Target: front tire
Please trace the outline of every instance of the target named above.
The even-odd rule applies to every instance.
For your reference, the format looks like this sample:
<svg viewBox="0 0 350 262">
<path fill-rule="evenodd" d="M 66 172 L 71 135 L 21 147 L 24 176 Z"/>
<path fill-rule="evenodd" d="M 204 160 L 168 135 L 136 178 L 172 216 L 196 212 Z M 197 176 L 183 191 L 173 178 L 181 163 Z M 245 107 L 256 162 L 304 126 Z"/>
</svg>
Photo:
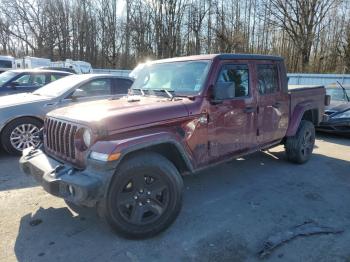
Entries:
<svg viewBox="0 0 350 262">
<path fill-rule="evenodd" d="M 128 238 L 145 238 L 154 236 L 169 227 L 177 217 L 180 211 L 182 203 L 182 197 L 183 181 L 176 167 L 166 158 L 156 153 L 146 152 L 148 153 L 134 155 L 123 162 L 116 172 L 110 186 L 102 212 L 103 216 L 115 231 Z"/>
<path fill-rule="evenodd" d="M 314 126 L 310 121 L 302 120 L 299 126 L 297 133 L 293 136 L 287 138 L 285 145 L 287 157 L 288 160 L 295 163 L 302 164 L 306 162 L 310 159 L 314 147 L 315 139 L 315 130 Z"/>
<path fill-rule="evenodd" d="M 14 120 L 8 124 L 4 129 L 1 135 L 1 140 L 3 147 L 8 154 L 17 155 L 21 155 L 23 150 L 28 147 L 34 147 L 40 145 L 40 139 L 38 133 L 43 125 L 41 121 L 37 119 L 28 117 L 19 118 Z"/>
</svg>

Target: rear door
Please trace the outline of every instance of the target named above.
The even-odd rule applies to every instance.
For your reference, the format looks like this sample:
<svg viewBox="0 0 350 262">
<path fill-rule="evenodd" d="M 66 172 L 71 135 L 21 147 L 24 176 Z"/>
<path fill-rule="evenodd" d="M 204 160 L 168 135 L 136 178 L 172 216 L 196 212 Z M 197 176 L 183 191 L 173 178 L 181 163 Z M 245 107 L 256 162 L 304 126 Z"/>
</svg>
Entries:
<svg viewBox="0 0 350 262">
<path fill-rule="evenodd" d="M 277 61 L 266 61 L 262 62 L 256 63 L 258 98 L 258 121 L 257 140 L 260 145 L 267 144 L 282 139 L 285 135 L 288 126 L 289 114 L 289 109 L 288 92 L 284 89 L 285 84 L 283 83 L 284 79 L 281 77 L 284 72 Z"/>
</svg>

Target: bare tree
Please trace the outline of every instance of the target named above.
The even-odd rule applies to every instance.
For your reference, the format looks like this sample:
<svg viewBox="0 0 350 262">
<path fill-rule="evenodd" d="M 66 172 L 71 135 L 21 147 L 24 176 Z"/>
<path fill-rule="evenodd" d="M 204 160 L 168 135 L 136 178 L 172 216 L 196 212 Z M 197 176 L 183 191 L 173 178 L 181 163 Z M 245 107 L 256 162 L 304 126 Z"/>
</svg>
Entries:
<svg viewBox="0 0 350 262">
<path fill-rule="evenodd" d="M 312 46 L 316 35 L 316 28 L 320 25 L 331 8 L 336 6 L 337 0 L 296 0 L 292 1 L 284 0 L 269 0 L 268 8 L 271 12 L 273 18 L 269 20 L 270 24 L 280 27 L 289 35 L 301 54 L 301 69 L 305 71 L 309 63 Z"/>
<path fill-rule="evenodd" d="M 89 61 L 94 67 L 131 68 L 138 63 L 148 59 L 205 53 L 229 52 L 275 54 L 285 57 L 289 71 L 318 72 L 342 72 L 349 69 L 350 45 L 350 8 L 345 0 L 250 0 L 244 1 L 236 0 L 117 0 L 0 0 L 0 52 L 17 56 L 32 55 L 51 58 L 57 60 L 70 58 Z M 121 1 L 125 3 L 125 12 L 116 12 L 119 10 Z"/>
</svg>

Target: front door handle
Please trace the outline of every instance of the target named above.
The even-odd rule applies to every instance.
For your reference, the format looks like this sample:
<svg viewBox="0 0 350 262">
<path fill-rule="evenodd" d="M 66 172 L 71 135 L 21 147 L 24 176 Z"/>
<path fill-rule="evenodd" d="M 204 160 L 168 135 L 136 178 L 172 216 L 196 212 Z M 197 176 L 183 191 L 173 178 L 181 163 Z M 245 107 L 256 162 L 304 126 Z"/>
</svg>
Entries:
<svg viewBox="0 0 350 262">
<path fill-rule="evenodd" d="M 53 103 L 48 103 L 44 104 L 44 107 L 55 106 L 59 103 L 57 102 L 51 102 Z"/>
<path fill-rule="evenodd" d="M 244 110 L 245 113 L 251 113 L 256 111 L 256 108 L 254 107 L 246 107 Z"/>
<path fill-rule="evenodd" d="M 277 102 L 271 106 L 275 107 L 274 108 L 278 109 L 282 104 L 279 102 Z"/>
</svg>

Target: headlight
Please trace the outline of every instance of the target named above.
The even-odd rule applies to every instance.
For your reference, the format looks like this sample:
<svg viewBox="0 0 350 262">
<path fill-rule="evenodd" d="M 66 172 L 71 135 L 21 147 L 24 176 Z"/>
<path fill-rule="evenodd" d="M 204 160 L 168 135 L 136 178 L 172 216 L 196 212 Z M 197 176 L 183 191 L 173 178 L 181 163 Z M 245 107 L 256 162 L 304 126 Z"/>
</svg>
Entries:
<svg viewBox="0 0 350 262">
<path fill-rule="evenodd" d="M 89 129 L 85 129 L 83 133 L 83 141 L 86 147 L 89 147 L 91 143 L 91 133 Z"/>
<path fill-rule="evenodd" d="M 119 159 L 121 155 L 121 153 L 119 152 L 117 152 L 110 154 L 101 153 L 93 151 L 90 154 L 90 158 L 96 160 L 105 162 L 108 161 L 114 161 Z"/>
<path fill-rule="evenodd" d="M 346 118 L 350 118 L 350 110 L 348 110 L 339 114 L 334 115 L 332 118 L 335 119 Z"/>
</svg>

